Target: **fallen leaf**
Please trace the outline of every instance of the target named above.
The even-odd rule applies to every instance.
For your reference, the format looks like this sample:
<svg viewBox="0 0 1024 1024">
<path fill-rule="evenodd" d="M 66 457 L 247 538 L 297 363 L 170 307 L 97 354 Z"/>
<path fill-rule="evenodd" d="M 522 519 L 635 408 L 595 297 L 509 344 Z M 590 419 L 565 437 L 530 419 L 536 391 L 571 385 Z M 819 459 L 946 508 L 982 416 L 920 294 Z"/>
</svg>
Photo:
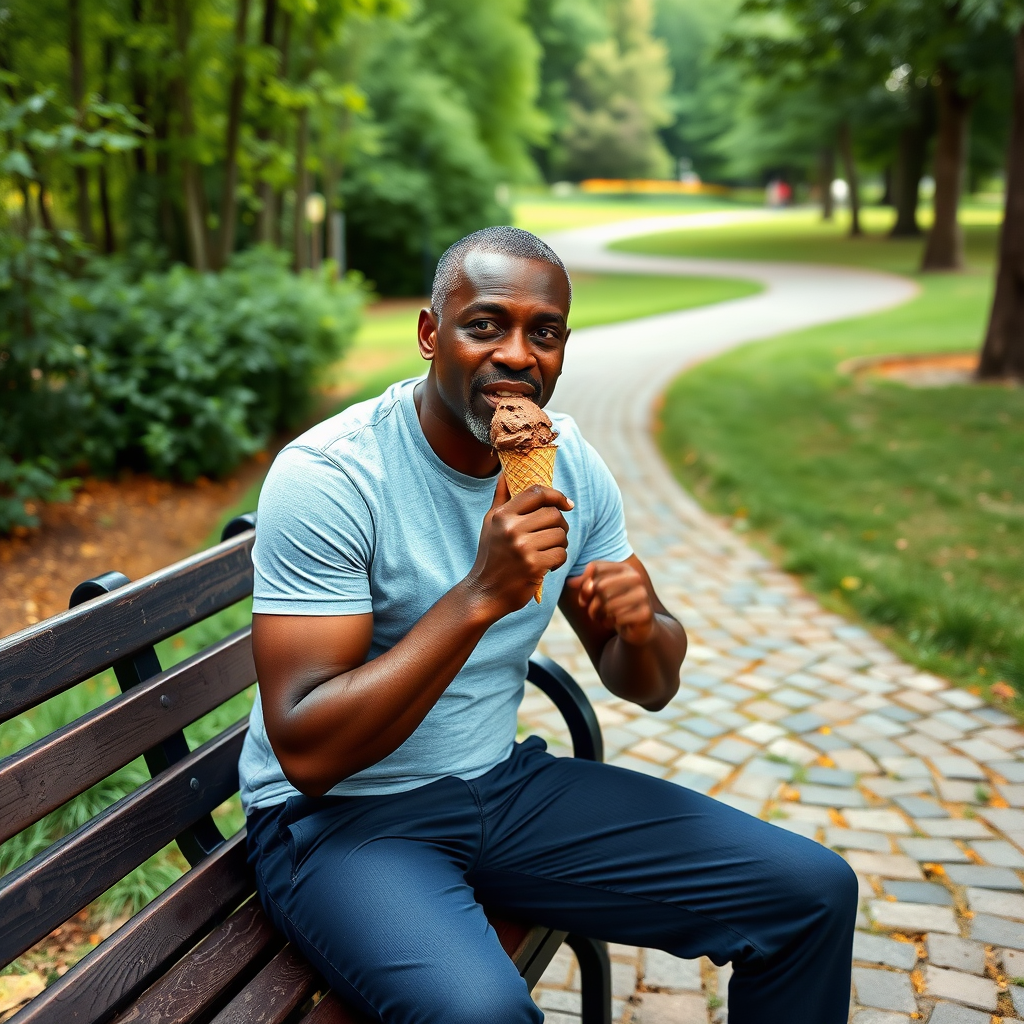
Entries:
<svg viewBox="0 0 1024 1024">
<path fill-rule="evenodd" d="M 0 976 L 0 1013 L 15 1008 L 33 998 L 44 990 L 45 983 L 42 977 L 36 972 L 32 972 L 22 975 L 8 975 Z"/>
</svg>

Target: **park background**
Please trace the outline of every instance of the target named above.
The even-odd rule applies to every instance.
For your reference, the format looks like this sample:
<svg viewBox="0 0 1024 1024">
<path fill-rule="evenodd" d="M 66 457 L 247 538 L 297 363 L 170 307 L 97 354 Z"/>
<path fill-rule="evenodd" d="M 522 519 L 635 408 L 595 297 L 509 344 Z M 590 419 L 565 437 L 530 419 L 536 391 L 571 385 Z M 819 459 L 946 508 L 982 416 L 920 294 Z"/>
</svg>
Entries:
<svg viewBox="0 0 1024 1024">
<path fill-rule="evenodd" d="M 919 294 L 902 307 L 745 347 L 688 371 L 666 393 L 654 426 L 665 460 L 697 499 L 842 614 L 865 625 L 903 657 L 1020 716 L 1024 713 L 1024 454 L 1024 313 L 1024 45 L 1016 3 L 931 0 L 394 0 L 5 0 L 0 10 L 0 637 L 63 609 L 75 583 L 111 568 L 136 578 L 208 544 L 231 514 L 252 509 L 272 454 L 306 425 L 424 369 L 413 344 L 415 321 L 439 254 L 461 235 L 490 224 L 514 223 L 540 234 L 661 214 L 750 213 L 724 225 L 637 236 L 615 244 L 630 253 L 855 265 L 914 278 Z M 573 327 L 610 323 L 747 296 L 760 287 L 747 279 L 574 273 Z M 0 848 L 0 872 L 9 870 L 143 778 L 138 764 Z M 18 749 L 106 698 L 113 682 L 102 677 L 0 728 L 0 756 Z M 105 898 L 107 907 L 143 904 L 177 875 L 175 857 L 162 855 Z M 177 661 L 246 620 L 240 607 L 163 646 L 163 664 Z M 246 695 L 189 731 L 197 743 L 243 712 Z M 929 382 L 904 359 L 892 375 L 875 356 L 928 356 Z"/>
</svg>

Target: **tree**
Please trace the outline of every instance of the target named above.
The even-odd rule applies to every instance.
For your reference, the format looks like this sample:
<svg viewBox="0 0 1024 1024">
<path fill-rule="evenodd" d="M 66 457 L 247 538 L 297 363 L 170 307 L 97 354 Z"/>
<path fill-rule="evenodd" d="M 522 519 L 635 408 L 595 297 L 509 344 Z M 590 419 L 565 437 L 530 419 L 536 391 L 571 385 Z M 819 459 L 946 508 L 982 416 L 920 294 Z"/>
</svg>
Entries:
<svg viewBox="0 0 1024 1024">
<path fill-rule="evenodd" d="M 351 262 L 387 293 L 422 294 L 428 290 L 436 262 L 446 247 L 465 234 L 489 224 L 507 222 L 510 213 L 496 200 L 496 185 L 513 178 L 528 157 L 531 121 L 521 122 L 513 135 L 506 124 L 501 136 L 484 136 L 480 122 L 500 118 L 502 110 L 521 109 L 520 100 L 506 94 L 503 87 L 482 92 L 472 105 L 463 84 L 487 73 L 490 56 L 485 48 L 475 55 L 466 36 L 441 46 L 434 34 L 456 31 L 444 17 L 392 22 L 384 32 L 376 28 L 369 39 L 358 35 L 370 26 L 352 26 L 361 61 L 358 77 L 366 93 L 366 110 L 354 113 L 347 173 L 340 187 L 345 206 Z M 480 61 L 476 68 L 463 68 L 461 83 L 448 74 L 448 63 L 460 48 L 465 62 Z M 517 7 L 510 4 L 503 8 L 505 19 L 518 18 Z M 444 3 L 427 11 L 455 10 Z M 485 97 L 494 105 L 490 110 L 478 102 Z"/>
<path fill-rule="evenodd" d="M 720 179 L 736 172 L 730 161 L 734 153 L 732 147 L 721 147 L 720 142 L 736 122 L 738 99 L 749 85 L 736 63 L 719 60 L 719 51 L 724 36 L 735 19 L 740 0 L 719 0 L 711 5 L 703 0 L 656 0 L 654 33 L 665 43 L 672 73 L 672 87 L 667 101 L 674 121 L 662 130 L 661 138 L 675 161 L 685 160 L 704 178 Z"/>
<path fill-rule="evenodd" d="M 978 373 L 981 378 L 1024 378 L 1024 24 L 1015 35 L 1015 70 L 1012 124 L 1007 165 L 1004 220 L 1001 228 L 995 293 L 982 349 Z"/>
<path fill-rule="evenodd" d="M 905 118 L 899 130 L 897 153 L 893 171 L 892 196 L 896 219 L 890 233 L 891 237 L 916 237 L 922 233 L 917 220 L 920 186 L 927 158 L 927 147 L 934 130 L 934 100 L 928 80 L 912 74 L 913 70 L 908 63 L 895 68 L 885 86 L 893 93 L 900 94 Z"/>
<path fill-rule="evenodd" d="M 957 216 L 969 161 L 969 147 L 972 113 L 993 93 L 1005 92 L 1011 59 L 1009 35 L 999 16 L 1000 0 L 890 0 L 894 13 L 891 49 L 910 67 L 915 76 L 930 81 L 935 88 L 937 123 L 933 161 L 935 185 L 933 226 L 929 231 L 922 262 L 922 270 L 957 270 L 963 267 L 963 239 Z"/>
<path fill-rule="evenodd" d="M 612 31 L 608 38 L 589 45 L 576 71 L 573 96 L 568 105 L 569 119 L 560 137 L 566 151 L 564 170 L 569 177 L 663 177 L 671 172 L 671 162 L 657 132 L 673 120 L 666 101 L 672 80 L 665 45 L 651 36 L 652 12 L 649 0 L 615 0 L 608 13 Z"/>
<path fill-rule="evenodd" d="M 850 235 L 860 235 L 860 205 L 855 134 L 864 117 L 867 97 L 888 71 L 888 56 L 883 45 L 887 12 L 884 1 L 848 3 L 843 0 L 745 0 L 741 12 L 749 17 L 729 36 L 723 52 L 754 72 L 761 88 L 752 105 L 762 117 L 778 117 L 798 104 L 805 114 L 796 124 L 805 141 L 820 155 L 823 140 L 828 150 L 837 149 L 844 166 L 851 213 Z"/>
<path fill-rule="evenodd" d="M 565 167 L 565 148 L 561 141 L 570 118 L 569 106 L 576 69 L 581 63 L 589 46 L 610 36 L 610 26 L 602 0 L 527 0 L 526 19 L 540 47 L 538 108 L 547 120 L 547 138 L 533 146 L 533 156 L 547 179 L 552 180 Z"/>
</svg>

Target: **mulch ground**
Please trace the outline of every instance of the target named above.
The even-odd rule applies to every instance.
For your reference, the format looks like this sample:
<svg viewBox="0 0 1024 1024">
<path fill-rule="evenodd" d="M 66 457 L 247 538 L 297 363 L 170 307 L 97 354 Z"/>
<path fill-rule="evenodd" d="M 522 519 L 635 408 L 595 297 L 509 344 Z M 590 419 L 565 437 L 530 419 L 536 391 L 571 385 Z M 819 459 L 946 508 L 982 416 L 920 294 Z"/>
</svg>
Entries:
<svg viewBox="0 0 1024 1024">
<path fill-rule="evenodd" d="M 237 502 L 266 469 L 270 457 L 265 454 L 250 461 L 228 479 L 216 483 L 202 479 L 193 484 L 176 484 L 143 475 L 125 475 L 116 480 L 88 480 L 70 503 L 48 505 L 39 510 L 40 527 L 0 540 L 0 638 L 66 609 L 71 592 L 78 583 L 109 570 L 119 570 L 134 580 L 191 554 L 203 545 L 225 509 Z"/>
</svg>

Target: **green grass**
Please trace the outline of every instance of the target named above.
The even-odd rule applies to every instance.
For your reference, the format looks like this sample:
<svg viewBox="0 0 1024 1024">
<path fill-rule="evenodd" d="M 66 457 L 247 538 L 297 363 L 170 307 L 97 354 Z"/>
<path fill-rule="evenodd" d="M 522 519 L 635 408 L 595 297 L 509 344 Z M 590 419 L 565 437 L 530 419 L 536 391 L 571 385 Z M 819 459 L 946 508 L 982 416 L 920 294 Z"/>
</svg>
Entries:
<svg viewBox="0 0 1024 1024">
<path fill-rule="evenodd" d="M 786 211 L 769 220 L 704 229 L 683 230 L 630 238 L 613 244 L 610 248 L 622 251 L 665 256 L 794 261 L 813 263 L 854 265 L 913 275 L 918 270 L 923 242 L 919 239 L 888 239 L 884 234 L 892 222 L 891 211 L 869 207 L 862 219 L 867 232 L 863 237 L 851 239 L 846 236 L 848 221 L 842 212 L 833 223 L 824 223 L 815 210 Z M 974 267 L 991 266 L 1000 215 L 999 210 L 986 205 L 967 209 L 962 219 L 965 227 L 965 251 L 968 264 Z M 921 223 L 926 226 L 930 221 L 930 212 L 922 210 Z"/>
<path fill-rule="evenodd" d="M 978 347 L 991 297 L 992 225 L 967 224 L 972 273 L 920 276 L 921 295 L 906 305 L 880 314 L 803 331 L 733 351 L 688 372 L 671 385 L 662 410 L 659 442 L 674 472 L 710 509 L 730 516 L 835 607 L 859 616 L 919 665 L 987 694 L 992 683 L 1003 678 L 1024 690 L 1024 450 L 1024 389 L 985 385 L 914 389 L 876 378 L 854 379 L 836 371 L 843 359 L 876 354 L 974 350 Z M 665 237 L 642 251 L 715 253 L 739 258 L 785 253 L 786 258 L 860 264 L 891 269 L 917 265 L 921 242 L 893 243 L 879 237 L 851 241 L 812 222 L 791 218 L 774 236 L 761 225 L 729 230 L 728 239 Z"/>
<path fill-rule="evenodd" d="M 547 195 L 524 196 L 515 204 L 514 219 L 515 225 L 538 234 L 648 216 L 658 216 L 704 212 L 710 210 L 743 208 L 746 204 L 732 200 L 698 196 L 623 195 L 612 196 L 577 194 L 570 197 L 560 198 Z"/>
</svg>

